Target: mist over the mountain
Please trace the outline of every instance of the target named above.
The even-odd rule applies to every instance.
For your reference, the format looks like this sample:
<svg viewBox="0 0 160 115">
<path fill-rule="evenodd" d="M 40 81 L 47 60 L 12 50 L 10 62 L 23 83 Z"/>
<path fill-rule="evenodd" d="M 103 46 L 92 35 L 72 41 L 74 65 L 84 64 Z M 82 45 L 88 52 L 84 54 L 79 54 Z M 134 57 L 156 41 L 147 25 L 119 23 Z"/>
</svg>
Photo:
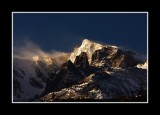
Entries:
<svg viewBox="0 0 160 115">
<path fill-rule="evenodd" d="M 19 46 L 15 46 L 13 52 L 13 58 L 26 59 L 32 59 L 34 56 L 45 57 L 43 56 L 50 57 L 54 58 L 59 65 L 60 65 L 65 62 L 67 57 L 68 57 L 69 54 L 64 52 L 55 50 L 53 49 L 49 51 L 48 52 L 43 50 L 36 44 L 31 41 L 27 40 L 23 45 Z"/>
</svg>

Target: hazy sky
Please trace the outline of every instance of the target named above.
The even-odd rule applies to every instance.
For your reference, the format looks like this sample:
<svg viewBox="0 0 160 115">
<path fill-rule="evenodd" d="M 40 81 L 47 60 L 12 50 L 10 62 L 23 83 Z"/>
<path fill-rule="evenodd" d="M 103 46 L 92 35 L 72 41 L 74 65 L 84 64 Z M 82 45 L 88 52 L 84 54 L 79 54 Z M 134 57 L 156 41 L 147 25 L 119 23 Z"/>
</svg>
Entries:
<svg viewBox="0 0 160 115">
<path fill-rule="evenodd" d="M 42 13 L 39 14 L 33 13 L 26 14 L 22 13 L 20 14 L 14 13 L 13 18 L 13 40 L 14 46 L 22 46 L 24 42 L 29 40 L 33 42 L 46 51 L 49 51 L 53 49 L 60 51 L 72 51 L 74 46 L 80 45 L 83 38 L 86 38 L 95 41 L 101 42 L 107 44 L 111 44 L 124 47 L 142 53 L 146 54 L 147 48 L 147 13 L 140 14 L 136 13 L 137 14 L 129 13 L 125 14 L 119 13 L 110 14 L 106 13 L 100 14 L 70 14 L 66 13 L 60 14 L 48 13 L 50 14 Z"/>
</svg>

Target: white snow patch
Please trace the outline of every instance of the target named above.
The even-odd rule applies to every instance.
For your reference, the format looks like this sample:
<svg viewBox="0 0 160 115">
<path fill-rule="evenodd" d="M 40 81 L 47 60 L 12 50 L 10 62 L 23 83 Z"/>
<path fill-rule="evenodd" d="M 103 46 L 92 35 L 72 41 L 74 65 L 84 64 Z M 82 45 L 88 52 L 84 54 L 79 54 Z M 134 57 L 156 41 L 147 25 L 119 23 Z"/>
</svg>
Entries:
<svg viewBox="0 0 160 115">
<path fill-rule="evenodd" d="M 144 64 L 139 64 L 135 67 L 139 68 L 146 69 L 148 68 L 148 65 L 146 61 Z"/>
<path fill-rule="evenodd" d="M 94 99 L 102 99 L 103 97 L 103 96 L 100 90 L 91 89 L 93 90 L 89 91 L 90 96 L 91 95 L 94 95 Z"/>
</svg>

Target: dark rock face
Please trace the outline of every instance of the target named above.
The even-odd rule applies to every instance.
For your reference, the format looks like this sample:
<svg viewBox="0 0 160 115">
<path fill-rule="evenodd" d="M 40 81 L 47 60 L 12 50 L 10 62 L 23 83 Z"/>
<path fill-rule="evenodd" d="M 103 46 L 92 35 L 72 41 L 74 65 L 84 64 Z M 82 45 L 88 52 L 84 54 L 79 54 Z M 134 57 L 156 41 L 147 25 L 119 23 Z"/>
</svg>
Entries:
<svg viewBox="0 0 160 115">
<path fill-rule="evenodd" d="M 107 54 L 106 50 L 102 51 L 104 50 L 97 50 L 93 53 L 92 57 L 92 61 L 96 61 L 95 60 L 99 61 L 103 58 L 107 56 Z"/>
<path fill-rule="evenodd" d="M 37 77 L 41 79 L 45 82 L 46 82 L 46 78 L 47 79 L 43 73 L 41 72 L 39 68 L 35 68 L 35 70 Z"/>
<path fill-rule="evenodd" d="M 134 53 L 128 51 L 126 54 L 124 60 L 125 60 L 124 63 L 126 64 L 121 66 L 125 68 L 131 67 L 133 67 L 136 66 L 138 63 L 142 63 L 141 62 L 133 58 Z"/>
<path fill-rule="evenodd" d="M 74 63 L 78 69 L 79 68 L 80 68 L 84 70 L 88 69 L 89 65 L 87 54 L 84 52 L 82 52 L 78 57 L 77 55 Z"/>
<path fill-rule="evenodd" d="M 125 58 L 125 54 L 120 50 L 118 49 L 116 53 L 114 55 L 112 59 L 112 66 L 115 67 L 121 67 L 121 65 Z"/>
<path fill-rule="evenodd" d="M 56 91 L 66 87 L 68 87 L 74 84 L 79 82 L 80 80 L 84 78 L 84 77 L 81 73 L 71 61 L 70 60 L 65 63 L 63 64 L 62 65 L 60 70 L 55 77 L 55 79 L 51 81 L 52 80 L 48 80 L 45 90 L 46 91 L 42 94 L 45 94 L 52 91 Z"/>
<path fill-rule="evenodd" d="M 108 47 L 109 48 L 103 47 L 102 49 L 98 50 L 95 51 L 92 56 L 92 61 L 96 61 L 94 60 L 99 61 L 101 61 L 103 59 L 107 59 L 108 56 L 112 54 L 112 48 Z"/>
<path fill-rule="evenodd" d="M 95 51 L 92 56 L 92 64 L 93 66 L 97 64 L 101 63 L 104 65 L 102 66 L 109 67 L 119 67 L 124 68 L 133 67 L 137 65 L 139 62 L 140 64 L 140 62 L 133 58 L 134 53 L 132 52 L 128 52 L 130 51 L 125 52 L 119 49 L 116 50 L 118 51 L 115 51 L 116 49 L 112 47 L 107 47 L 109 48 L 103 47 L 102 49 L 98 50 Z"/>
<path fill-rule="evenodd" d="M 137 65 L 139 63 L 141 62 L 139 62 L 135 59 L 133 57 L 133 53 L 131 52 L 125 52 L 125 53 L 118 49 L 114 57 L 113 56 L 112 66 L 115 67 L 119 67 L 124 68 L 133 67 Z"/>
<path fill-rule="evenodd" d="M 111 59 L 109 58 L 113 57 L 113 50 L 115 50 L 115 48 L 107 47 L 108 48 L 104 47 L 102 49 L 98 50 L 95 51 L 92 56 L 92 61 L 91 65 L 94 66 L 97 64 L 103 63 L 103 66 L 110 67 L 112 62 L 111 63 Z"/>
</svg>

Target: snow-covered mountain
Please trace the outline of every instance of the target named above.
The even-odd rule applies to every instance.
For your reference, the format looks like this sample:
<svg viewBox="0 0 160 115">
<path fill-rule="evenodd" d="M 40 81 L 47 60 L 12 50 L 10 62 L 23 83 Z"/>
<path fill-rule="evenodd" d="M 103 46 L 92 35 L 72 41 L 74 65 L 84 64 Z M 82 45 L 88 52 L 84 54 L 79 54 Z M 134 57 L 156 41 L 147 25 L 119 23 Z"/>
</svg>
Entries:
<svg viewBox="0 0 160 115">
<path fill-rule="evenodd" d="M 13 96 L 14 101 L 28 101 L 40 95 L 45 90 L 46 84 L 47 79 L 49 78 L 58 70 L 59 66 L 59 65 L 55 59 L 51 57 L 45 56 L 40 56 L 36 55 L 31 58 L 20 58 L 14 57 L 13 62 Z"/>
<path fill-rule="evenodd" d="M 131 99 L 132 102 L 133 97 L 139 97 L 143 96 L 143 102 L 146 98 L 147 86 L 147 59 L 145 55 L 138 54 L 138 53 L 120 48 L 116 46 L 108 45 L 103 45 L 99 43 L 94 42 L 90 40 L 84 39 L 81 45 L 72 52 L 70 54 L 65 62 L 60 64 L 57 68 L 55 61 L 52 57 L 43 57 L 35 56 L 30 60 L 14 59 L 14 101 L 23 101 L 27 98 L 33 101 L 69 101 L 77 101 L 81 100 L 85 101 L 90 100 L 100 100 L 104 101 L 114 99 L 121 101 L 125 99 Z M 30 87 L 29 93 L 26 87 Z"/>
<path fill-rule="evenodd" d="M 34 68 L 36 63 L 31 60 L 27 59 L 22 59 L 14 58 L 13 63 L 14 61 L 13 70 L 13 94 L 14 98 L 13 96 L 14 101 L 26 101 L 32 98 L 37 94 L 39 94 L 43 92 L 45 88 L 45 84 L 46 85 L 44 81 L 36 74 L 36 70 L 35 69 L 37 68 Z M 38 71 L 38 68 L 37 69 Z"/>
<path fill-rule="evenodd" d="M 87 55 L 89 64 L 93 66 L 100 67 L 105 65 L 112 67 L 118 67 L 122 68 L 131 66 L 135 66 L 140 63 L 142 64 L 146 62 L 147 58 L 146 59 L 146 55 L 139 54 L 134 52 L 123 49 L 116 46 L 108 45 L 102 45 L 98 43 L 91 41 L 87 39 L 84 39 L 80 47 L 75 49 L 74 50 L 71 54 L 68 59 L 72 61 L 72 63 L 74 63 L 77 56 L 78 56 L 83 52 L 85 52 Z"/>
</svg>

